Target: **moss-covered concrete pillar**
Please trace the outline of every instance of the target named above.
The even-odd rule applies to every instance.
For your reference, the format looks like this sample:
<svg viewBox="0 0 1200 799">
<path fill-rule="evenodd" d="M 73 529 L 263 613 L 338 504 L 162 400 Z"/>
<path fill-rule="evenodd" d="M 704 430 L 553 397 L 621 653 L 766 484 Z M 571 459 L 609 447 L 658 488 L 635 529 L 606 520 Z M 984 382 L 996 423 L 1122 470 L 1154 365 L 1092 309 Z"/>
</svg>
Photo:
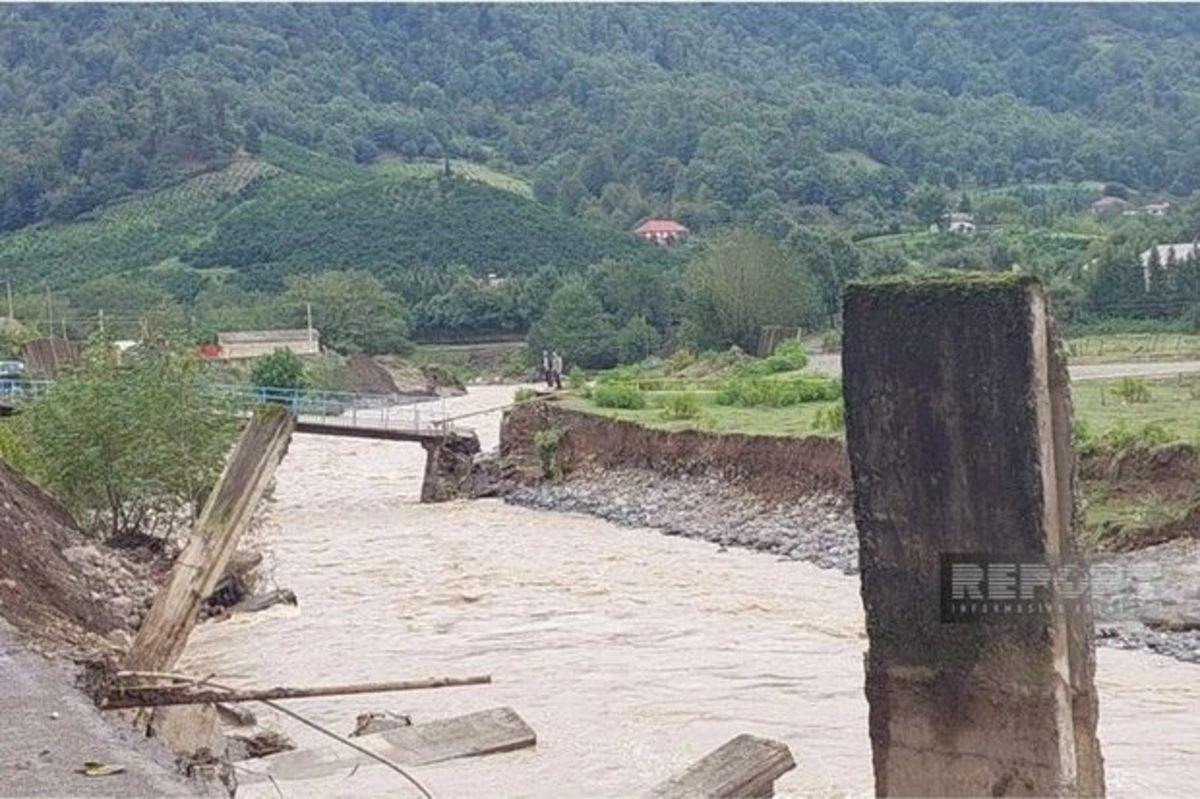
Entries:
<svg viewBox="0 0 1200 799">
<path fill-rule="evenodd" d="M 845 299 L 843 362 L 847 433 L 860 542 L 861 588 L 867 623 L 866 689 L 877 794 L 884 796 L 1103 795 L 1105 785 L 1098 742 L 1092 627 L 1086 584 L 1072 568 L 1075 536 L 1074 461 L 1070 441 L 1070 401 L 1066 367 L 1040 285 L 1030 279 L 1008 274 L 867 283 L 849 286 Z"/>
</svg>

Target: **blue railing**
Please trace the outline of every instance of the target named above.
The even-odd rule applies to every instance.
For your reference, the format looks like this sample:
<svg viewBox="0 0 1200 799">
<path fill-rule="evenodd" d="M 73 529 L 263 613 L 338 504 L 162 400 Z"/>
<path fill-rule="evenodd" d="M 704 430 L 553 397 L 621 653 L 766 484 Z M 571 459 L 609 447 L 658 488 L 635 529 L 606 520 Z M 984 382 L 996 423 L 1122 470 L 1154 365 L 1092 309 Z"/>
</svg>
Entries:
<svg viewBox="0 0 1200 799">
<path fill-rule="evenodd" d="M 258 405 L 269 403 L 285 406 L 298 420 L 328 425 L 369 429 L 417 432 L 447 432 L 454 427 L 449 421 L 444 399 L 403 395 L 384 395 L 257 387 L 241 385 L 220 385 L 213 388 L 213 400 L 231 402 L 238 412 L 248 412 Z M 0 403 L 17 408 L 42 396 L 54 381 L 0 380 Z"/>
</svg>

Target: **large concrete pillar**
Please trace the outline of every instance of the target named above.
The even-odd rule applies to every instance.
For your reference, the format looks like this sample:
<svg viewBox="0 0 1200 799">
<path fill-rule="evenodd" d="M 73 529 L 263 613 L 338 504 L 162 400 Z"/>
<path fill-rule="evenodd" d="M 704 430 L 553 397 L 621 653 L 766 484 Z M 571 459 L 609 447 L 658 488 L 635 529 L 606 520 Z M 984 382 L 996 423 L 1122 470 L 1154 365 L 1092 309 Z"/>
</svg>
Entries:
<svg viewBox="0 0 1200 799">
<path fill-rule="evenodd" d="M 845 299 L 843 362 L 847 433 L 860 543 L 861 584 L 869 641 L 865 677 L 876 791 L 881 796 L 1103 795 L 1102 761 L 1096 736 L 1097 704 L 1093 682 L 1094 656 L 1089 599 L 1045 578 L 1074 555 L 1075 503 L 1068 377 L 1040 284 L 1017 275 L 964 276 L 887 281 L 849 286 Z M 965 601 L 947 606 L 947 596 Z"/>
</svg>

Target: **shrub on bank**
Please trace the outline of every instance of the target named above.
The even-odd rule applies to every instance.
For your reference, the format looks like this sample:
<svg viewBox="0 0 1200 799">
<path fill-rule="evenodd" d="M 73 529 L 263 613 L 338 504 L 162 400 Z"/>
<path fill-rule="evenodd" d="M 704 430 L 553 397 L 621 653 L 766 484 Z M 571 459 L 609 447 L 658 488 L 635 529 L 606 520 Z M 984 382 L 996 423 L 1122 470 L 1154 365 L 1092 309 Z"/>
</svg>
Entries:
<svg viewBox="0 0 1200 799">
<path fill-rule="evenodd" d="M 695 395 L 689 394 L 672 394 L 664 398 L 662 402 L 662 417 L 668 420 L 683 420 L 697 418 L 700 414 L 701 410 L 699 401 Z"/>
<path fill-rule="evenodd" d="M 544 477 L 553 479 L 561 475 L 557 461 L 557 455 L 563 432 L 554 428 L 535 432 L 533 442 L 538 455 Z"/>
<path fill-rule="evenodd" d="M 841 400 L 841 382 L 832 378 L 807 377 L 792 380 L 736 379 L 727 381 L 718 392 L 715 400 L 717 404 L 729 406 L 733 405 L 747 407 L 763 406 L 774 407 L 783 407 L 810 402 Z"/>
<path fill-rule="evenodd" d="M 515 403 L 523 403 L 531 401 L 537 398 L 537 391 L 528 387 L 521 387 L 514 392 L 513 401 Z"/>
<path fill-rule="evenodd" d="M 1131 377 L 1125 377 L 1112 389 L 1112 393 L 1119 399 L 1127 403 L 1148 403 L 1151 399 L 1151 395 L 1148 387 L 1144 381 Z"/>
<path fill-rule="evenodd" d="M 814 427 L 818 430 L 831 433 L 844 431 L 845 425 L 844 405 L 838 404 L 822 409 L 818 410 L 814 420 Z"/>
<path fill-rule="evenodd" d="M 625 409 L 642 409 L 646 407 L 646 399 L 644 394 L 633 386 L 618 384 L 601 384 L 592 391 L 591 400 L 599 407 Z"/>
</svg>

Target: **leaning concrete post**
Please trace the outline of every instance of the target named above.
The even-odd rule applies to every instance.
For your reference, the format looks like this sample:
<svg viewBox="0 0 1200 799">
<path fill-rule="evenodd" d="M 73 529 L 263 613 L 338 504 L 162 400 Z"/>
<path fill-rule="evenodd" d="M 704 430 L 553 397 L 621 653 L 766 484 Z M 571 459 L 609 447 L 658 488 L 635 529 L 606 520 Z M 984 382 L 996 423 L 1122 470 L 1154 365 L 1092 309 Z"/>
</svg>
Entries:
<svg viewBox="0 0 1200 799">
<path fill-rule="evenodd" d="M 124 664 L 125 669 L 133 671 L 169 671 L 182 653 L 197 621 L 201 605 L 215 588 L 288 448 L 294 426 L 294 419 L 283 407 L 268 405 L 254 415 L 243 432 L 196 524 L 187 545 L 176 560 L 167 583 L 159 592 L 132 644 Z"/>
<path fill-rule="evenodd" d="M 1030 278 L 1007 274 L 856 284 L 848 288 L 845 301 L 843 364 L 847 433 L 860 543 L 861 588 L 867 622 L 866 688 L 876 790 L 880 796 L 1103 795 L 1104 781 L 1098 741 L 1091 614 L 1087 594 L 1078 595 L 1047 579 L 1051 569 L 1074 553 L 1075 503 L 1067 370 L 1040 285 Z"/>
</svg>

